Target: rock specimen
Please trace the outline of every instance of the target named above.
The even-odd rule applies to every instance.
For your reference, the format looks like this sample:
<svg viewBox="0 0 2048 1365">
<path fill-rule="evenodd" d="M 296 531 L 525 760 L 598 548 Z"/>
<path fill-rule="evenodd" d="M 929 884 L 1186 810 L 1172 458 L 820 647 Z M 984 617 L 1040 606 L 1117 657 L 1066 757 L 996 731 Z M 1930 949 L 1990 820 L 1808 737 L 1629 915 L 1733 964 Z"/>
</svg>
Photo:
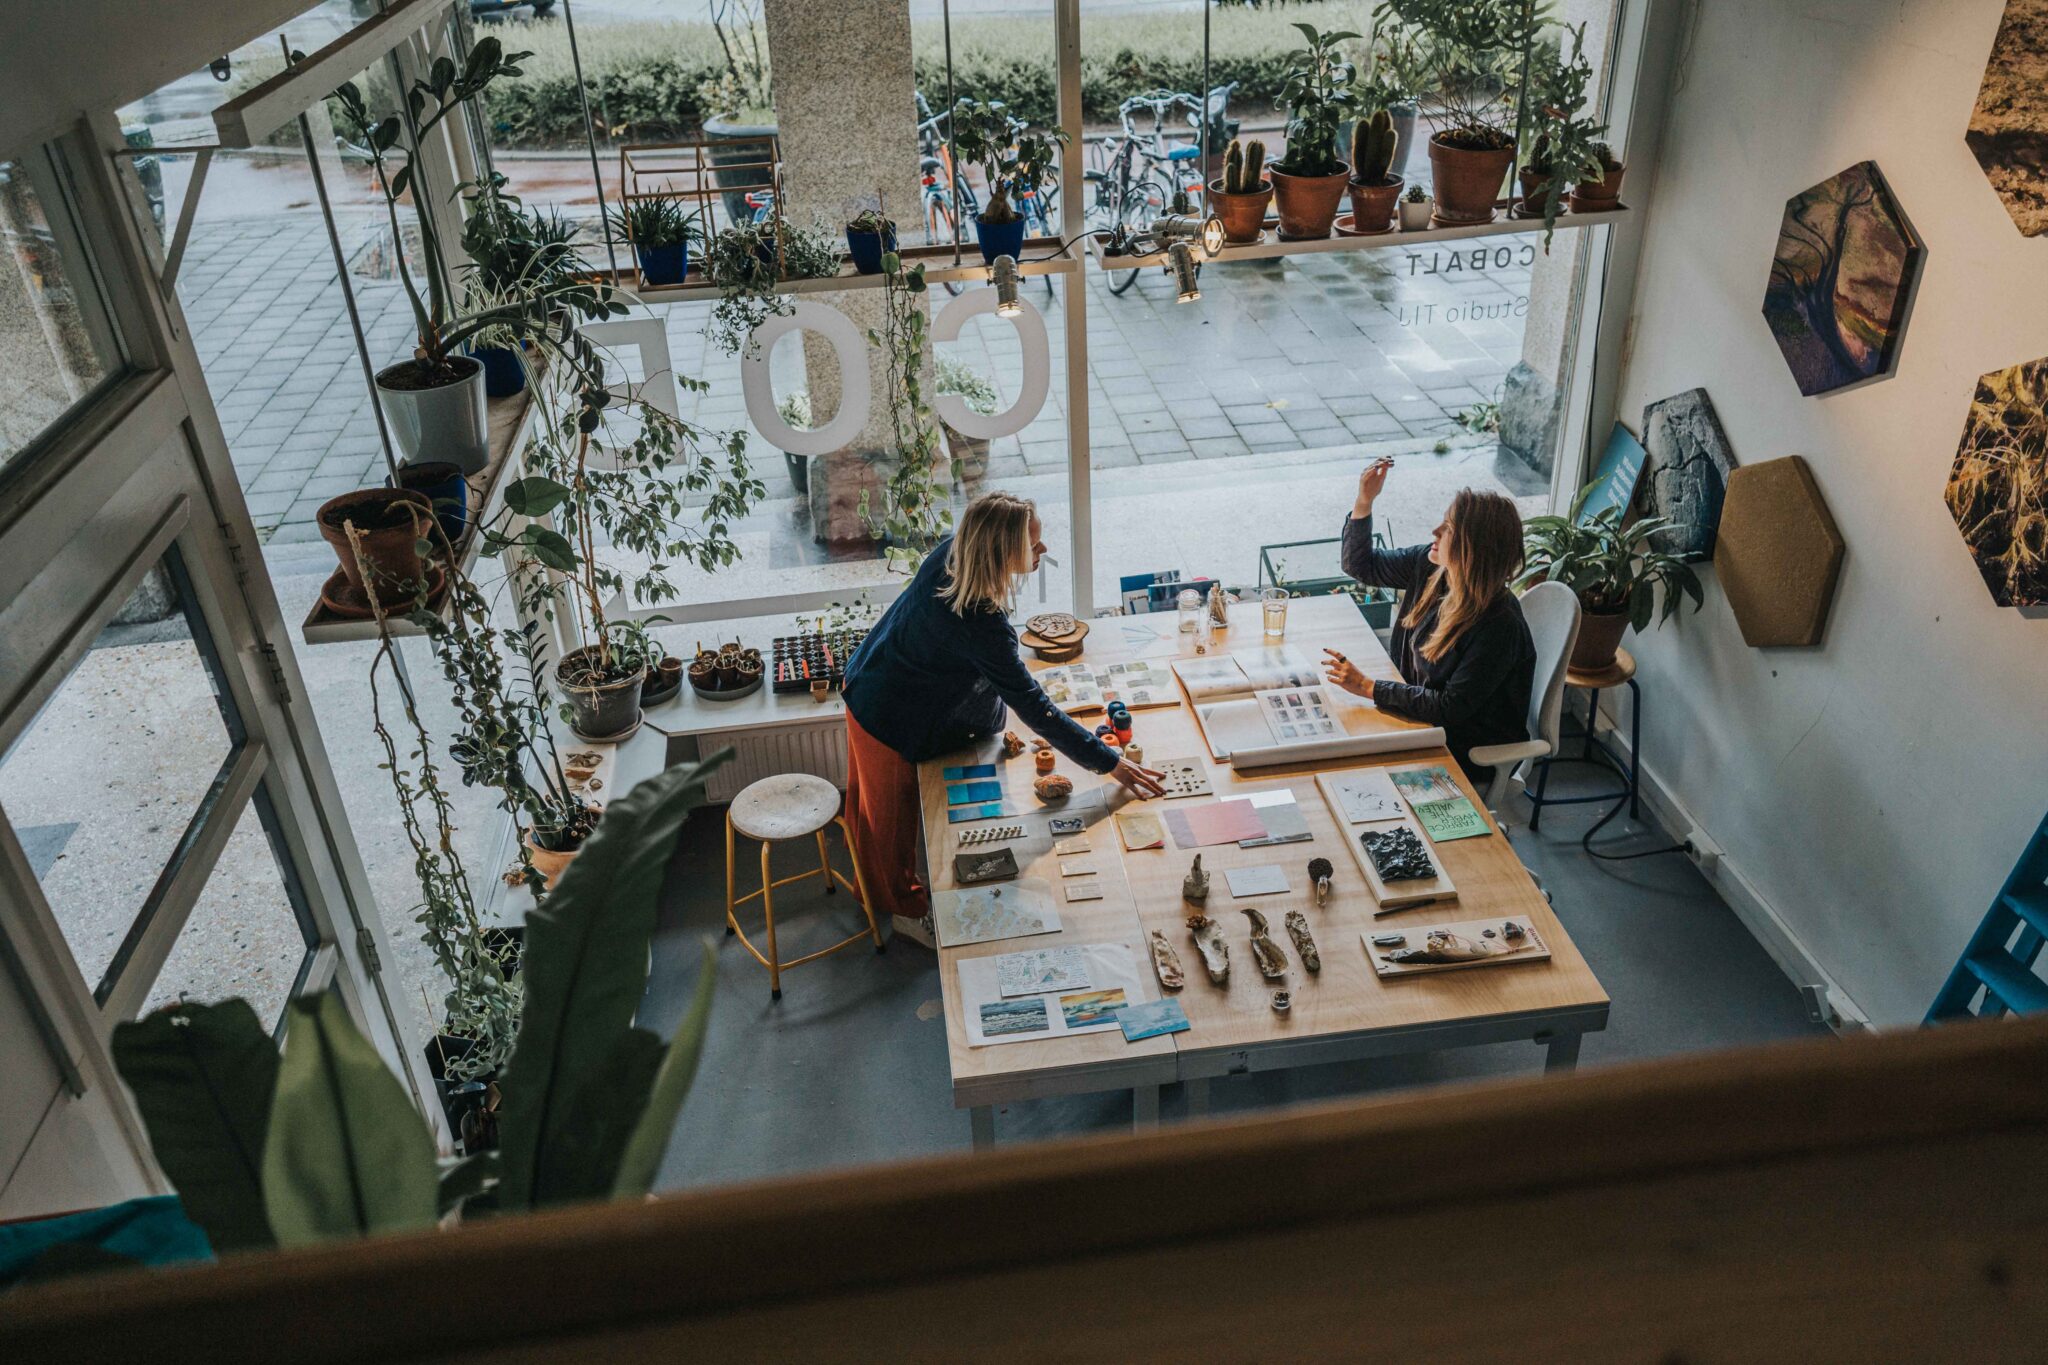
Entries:
<svg viewBox="0 0 2048 1365">
<path fill-rule="evenodd" d="M 1155 972 L 1163 989 L 1178 990 L 1185 984 L 1184 972 L 1177 953 L 1158 930 L 1153 930 L 1150 935 L 1150 949 Z"/>
<path fill-rule="evenodd" d="M 1284 923 L 1306 970 L 1312 973 L 1320 971 L 1320 956 L 1304 915 L 1298 911 L 1290 911 L 1285 914 Z"/>
<path fill-rule="evenodd" d="M 1646 461 L 1644 477 L 1648 515 L 1670 517 L 1675 525 L 1651 538 L 1655 548 L 1693 561 L 1712 557 L 1724 498 L 1725 478 L 1737 463 L 1704 389 L 1693 389 L 1649 405 L 1644 411 Z"/>
<path fill-rule="evenodd" d="M 1062 800 L 1071 794 L 1073 787 L 1071 779 L 1059 773 L 1047 773 L 1036 778 L 1034 785 L 1034 792 L 1041 801 L 1050 802 Z"/>
<path fill-rule="evenodd" d="M 1005 759 L 1016 757 L 1024 751 L 1026 742 L 1014 731 L 1005 731 L 1002 742 L 1002 754 Z"/>
<path fill-rule="evenodd" d="M 1183 883 L 1183 897 L 1185 901 L 1197 904 L 1205 903 L 1210 887 L 1210 876 L 1203 870 L 1201 855 L 1197 853 Z"/>
<path fill-rule="evenodd" d="M 1382 882 L 1431 878 L 1437 875 L 1426 848 L 1413 830 L 1403 827 L 1385 831 L 1367 831 L 1360 835 L 1362 844 Z"/>
<path fill-rule="evenodd" d="M 1205 970 L 1213 984 L 1220 985 L 1227 983 L 1229 971 L 1228 949 L 1219 926 L 1206 916 L 1198 914 L 1187 919 L 1188 927 L 1203 960 Z"/>
<path fill-rule="evenodd" d="M 1316 903 L 1319 908 L 1325 905 L 1329 896 L 1334 868 L 1328 859 L 1317 857 L 1309 861 L 1307 871 L 1314 890 Z"/>
<path fill-rule="evenodd" d="M 1278 979 L 1286 975 L 1287 961 L 1284 952 L 1270 939 L 1268 922 L 1259 910 L 1247 907 L 1243 912 L 1251 923 L 1251 946 L 1255 962 L 1262 975 L 1269 980 Z"/>
</svg>

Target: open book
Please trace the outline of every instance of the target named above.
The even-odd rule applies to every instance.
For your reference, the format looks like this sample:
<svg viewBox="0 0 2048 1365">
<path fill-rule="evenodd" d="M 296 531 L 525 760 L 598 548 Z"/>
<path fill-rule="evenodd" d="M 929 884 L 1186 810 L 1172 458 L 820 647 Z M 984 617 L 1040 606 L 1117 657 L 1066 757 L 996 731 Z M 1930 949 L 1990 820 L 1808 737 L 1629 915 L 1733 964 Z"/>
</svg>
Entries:
<svg viewBox="0 0 2048 1365">
<path fill-rule="evenodd" d="M 1055 705 L 1067 713 L 1103 708 L 1111 701 L 1119 700 L 1130 709 L 1179 705 L 1179 697 L 1170 674 L 1162 667 L 1141 660 L 1097 666 L 1076 664 L 1040 670 L 1033 675 Z"/>
<path fill-rule="evenodd" d="M 1383 728 L 1369 721 L 1359 725 L 1357 712 L 1373 710 L 1371 703 L 1322 682 L 1313 658 L 1300 648 L 1281 646 L 1217 657 L 1175 661 L 1174 667 L 1195 702 L 1197 716 L 1213 757 L 1239 768 L 1437 747 L 1444 742 L 1442 729 Z"/>
<path fill-rule="evenodd" d="M 1265 647 L 1224 655 L 1176 659 L 1171 665 L 1195 704 L 1272 690 L 1318 686 L 1322 681 L 1316 659 L 1304 649 L 1291 645 Z"/>
</svg>

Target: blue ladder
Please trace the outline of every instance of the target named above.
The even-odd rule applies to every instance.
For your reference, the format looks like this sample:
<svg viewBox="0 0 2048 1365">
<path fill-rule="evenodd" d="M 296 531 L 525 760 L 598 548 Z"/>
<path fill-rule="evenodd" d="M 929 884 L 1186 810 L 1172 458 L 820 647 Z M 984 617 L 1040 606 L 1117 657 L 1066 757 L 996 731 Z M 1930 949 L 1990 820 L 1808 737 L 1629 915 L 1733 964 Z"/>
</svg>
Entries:
<svg viewBox="0 0 2048 1365">
<path fill-rule="evenodd" d="M 2048 984 L 2032 970 L 2048 938 L 2048 818 L 2043 819 L 1926 1015 L 1926 1023 L 1973 1015 L 1992 1019 L 2008 1013 L 2027 1015 L 2048 1012 Z M 1982 1002 L 1971 1008 L 1981 989 Z"/>
</svg>

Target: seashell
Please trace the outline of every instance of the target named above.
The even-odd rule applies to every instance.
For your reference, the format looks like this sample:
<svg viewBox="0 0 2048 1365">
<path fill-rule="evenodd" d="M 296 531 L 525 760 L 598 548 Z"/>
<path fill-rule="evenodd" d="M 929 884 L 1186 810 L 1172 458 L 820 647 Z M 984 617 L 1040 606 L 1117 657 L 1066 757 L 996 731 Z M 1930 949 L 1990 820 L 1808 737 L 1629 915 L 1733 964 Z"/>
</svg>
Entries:
<svg viewBox="0 0 2048 1365">
<path fill-rule="evenodd" d="M 1155 971 L 1163 989 L 1178 990 L 1185 984 L 1185 975 L 1179 958 L 1176 952 L 1159 931 L 1155 930 L 1150 933 L 1150 948 Z"/>
<path fill-rule="evenodd" d="M 1288 911 L 1285 916 L 1284 922 L 1288 933 L 1294 944 L 1307 972 L 1315 973 L 1320 971 L 1320 955 L 1304 915 L 1298 911 Z"/>
<path fill-rule="evenodd" d="M 1022 753 L 1025 747 L 1025 743 L 1015 731 L 1005 731 L 1002 742 L 1002 754 L 1004 758 L 1013 758 Z"/>
<path fill-rule="evenodd" d="M 1202 868 L 1201 854 L 1196 853 L 1192 865 L 1184 880 L 1182 892 L 1184 900 L 1199 904 L 1205 902 L 1210 888 L 1210 877 Z"/>
<path fill-rule="evenodd" d="M 1205 969 L 1213 984 L 1220 985 L 1227 983 L 1229 971 L 1228 950 L 1219 925 L 1204 915 L 1194 915 L 1187 922 L 1191 934 L 1202 957 Z"/>
<path fill-rule="evenodd" d="M 1070 795 L 1073 789 L 1072 781 L 1064 775 L 1056 773 L 1048 773 L 1037 778 L 1034 783 L 1034 791 L 1041 801 L 1051 802 L 1064 799 Z"/>
<path fill-rule="evenodd" d="M 1242 911 L 1251 923 L 1251 946 L 1255 962 L 1262 975 L 1269 980 L 1282 978 L 1285 974 L 1288 962 L 1283 952 L 1269 937 L 1269 926 L 1263 914 L 1256 909 L 1247 908 Z"/>
</svg>

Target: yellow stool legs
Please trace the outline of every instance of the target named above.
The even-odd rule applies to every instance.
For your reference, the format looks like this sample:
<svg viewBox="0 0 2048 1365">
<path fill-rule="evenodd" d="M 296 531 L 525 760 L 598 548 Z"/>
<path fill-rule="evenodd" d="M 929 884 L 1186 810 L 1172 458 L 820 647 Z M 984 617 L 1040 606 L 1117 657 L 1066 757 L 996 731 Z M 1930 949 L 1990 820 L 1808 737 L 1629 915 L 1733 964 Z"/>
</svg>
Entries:
<svg viewBox="0 0 2048 1365">
<path fill-rule="evenodd" d="M 771 973 L 771 999 L 781 999 L 780 971 L 834 953 L 866 936 L 871 938 L 878 953 L 886 948 L 866 889 L 850 830 L 843 816 L 833 818 L 845 839 L 854 874 L 851 880 L 832 866 L 823 828 L 815 832 L 819 857 L 819 868 L 776 880 L 772 875 L 771 856 L 773 841 L 760 840 L 760 888 L 743 896 L 736 894 L 736 830 L 729 811 L 725 823 L 726 849 L 726 920 L 728 936 L 737 936 L 747 951 Z M 780 957 L 772 893 L 774 888 L 815 877 L 823 877 L 828 895 L 842 885 L 856 895 L 866 920 L 866 927 L 835 944 L 785 963 Z M 759 896 L 764 913 L 767 952 L 763 953 L 740 927 L 735 913 L 739 906 Z"/>
</svg>

